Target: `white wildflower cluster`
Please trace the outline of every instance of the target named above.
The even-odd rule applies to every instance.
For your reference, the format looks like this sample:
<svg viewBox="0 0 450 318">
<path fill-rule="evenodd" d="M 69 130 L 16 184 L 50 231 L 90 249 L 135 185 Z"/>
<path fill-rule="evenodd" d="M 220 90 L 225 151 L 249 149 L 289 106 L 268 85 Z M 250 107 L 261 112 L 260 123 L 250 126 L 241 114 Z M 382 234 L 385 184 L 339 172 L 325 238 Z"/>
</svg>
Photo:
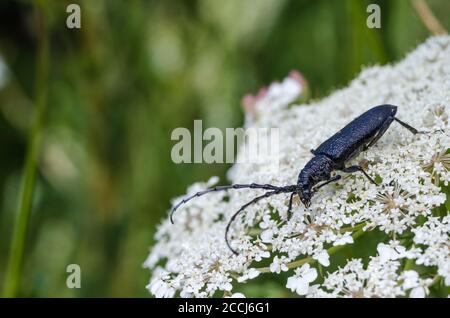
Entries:
<svg viewBox="0 0 450 318">
<path fill-rule="evenodd" d="M 284 108 L 299 98 L 303 94 L 307 92 L 307 83 L 303 76 L 297 71 L 293 70 L 289 74 L 282 82 L 273 82 L 267 87 L 261 88 L 256 95 L 248 94 L 243 97 L 242 104 L 246 112 L 247 118 L 247 125 L 252 125 L 255 120 L 259 120 L 259 117 L 269 113 L 278 111 Z"/>
<path fill-rule="evenodd" d="M 401 268 L 402 260 L 408 258 L 412 259 L 417 252 L 413 251 L 407 251 L 403 246 L 399 246 L 397 242 L 393 241 L 390 245 L 380 243 L 377 248 L 379 255 L 371 258 L 365 268 L 361 259 L 351 259 L 345 266 L 330 274 L 326 277 L 321 285 L 313 285 L 308 288 L 308 297 L 389 297 L 408 296 L 418 298 L 424 298 L 429 292 L 428 288 L 434 280 L 430 278 L 421 278 L 415 270 L 405 270 Z"/>
<path fill-rule="evenodd" d="M 167 219 L 160 224 L 155 237 L 156 241 L 144 265 L 154 272 L 147 288 L 157 297 L 195 297 L 230 296 L 236 294 L 235 287 L 264 275 L 272 275 L 274 279 L 279 279 L 278 274 L 286 272 L 291 276 L 284 282 L 288 290 L 307 297 L 420 297 L 428 295 L 433 287 L 450 285 L 450 224 L 448 215 L 450 169 L 450 124 L 448 118 L 450 111 L 450 36 L 442 36 L 429 39 L 397 65 L 367 68 L 346 88 L 335 92 L 324 100 L 310 104 L 287 107 L 293 98 L 282 94 L 291 91 L 291 82 L 282 82 L 273 97 L 262 103 L 257 103 L 258 118 L 250 123 L 255 127 L 280 127 L 280 166 L 276 173 L 262 165 L 234 165 L 228 175 L 232 183 L 268 183 L 276 185 L 295 184 L 300 170 L 311 157 L 310 151 L 360 114 L 374 106 L 387 103 L 398 106 L 397 117 L 426 133 L 414 135 L 394 122 L 382 138 L 372 147 L 355 158 L 379 184 L 373 185 L 359 173 L 346 174 L 339 182 L 323 187 L 315 194 L 308 209 L 294 199 L 292 219 L 287 220 L 288 193 L 273 196 L 248 207 L 243 215 L 237 218 L 230 229 L 231 244 L 240 254 L 235 256 L 226 246 L 224 236 L 226 225 L 236 210 L 263 192 L 259 190 L 234 190 L 211 193 L 188 202 L 176 212 L 174 225 Z M 344 248 L 350 250 L 353 243 L 373 231 L 385 236 L 368 258 L 353 258 L 340 268 L 333 264 L 333 254 Z M 188 189 L 188 195 L 202 190 L 218 182 L 216 177 L 207 182 L 195 184 Z"/>
<path fill-rule="evenodd" d="M 441 219 L 437 217 L 430 217 L 426 223 L 422 226 L 412 229 L 414 236 L 414 242 L 419 246 L 423 246 L 422 251 L 423 252 L 418 255 L 416 263 L 428 266 L 437 266 L 438 270 L 437 274 L 444 278 L 446 286 L 450 286 L 450 220 L 450 216 L 446 216 Z"/>
</svg>

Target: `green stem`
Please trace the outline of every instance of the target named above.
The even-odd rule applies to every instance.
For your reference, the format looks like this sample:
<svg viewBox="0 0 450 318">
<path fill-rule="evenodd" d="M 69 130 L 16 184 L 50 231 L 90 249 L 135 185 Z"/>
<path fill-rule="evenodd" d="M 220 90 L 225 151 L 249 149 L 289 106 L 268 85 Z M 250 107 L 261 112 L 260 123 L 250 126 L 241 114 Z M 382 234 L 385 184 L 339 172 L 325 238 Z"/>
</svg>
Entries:
<svg viewBox="0 0 450 318">
<path fill-rule="evenodd" d="M 366 226 L 366 223 L 363 222 L 363 223 L 358 224 L 353 227 L 348 227 L 340 228 L 340 233 L 344 233 L 350 231 L 357 231 L 361 229 L 365 226 Z"/>
<path fill-rule="evenodd" d="M 430 8 L 427 4 L 425 0 L 411 0 L 412 5 L 422 22 L 429 31 L 434 35 L 438 35 L 447 34 L 447 31 L 436 17 Z"/>
<path fill-rule="evenodd" d="M 436 274 L 433 279 L 429 286 L 427 287 L 430 287 L 440 282 L 442 277 L 437 274 Z"/>
<path fill-rule="evenodd" d="M 290 269 L 296 268 L 303 265 L 307 263 L 312 264 L 316 262 L 318 260 L 311 258 L 313 257 L 308 257 L 286 264 L 286 266 Z M 332 255 L 340 250 L 346 246 L 347 245 L 340 245 L 338 246 L 334 246 L 327 249 L 327 254 Z M 352 235 L 353 239 L 355 240 L 365 233 L 365 232 L 362 228 L 366 224 L 361 224 L 360 226 L 361 228 Z M 264 267 L 260 268 L 256 268 L 261 273 L 270 273 L 270 267 Z"/>
<path fill-rule="evenodd" d="M 414 267 L 415 263 L 414 259 L 407 259 L 405 263 L 404 270 L 405 271 L 410 270 Z"/>
<path fill-rule="evenodd" d="M 27 229 L 31 212 L 32 202 L 36 176 L 36 169 L 39 151 L 40 142 L 43 129 L 43 122 L 47 101 L 48 60 L 48 43 L 44 11 L 41 7 L 37 7 L 36 10 L 39 22 L 38 31 L 39 44 L 37 56 L 37 66 L 35 84 L 35 111 L 31 131 L 28 141 L 24 169 L 22 174 L 22 178 L 17 211 L 12 240 L 9 254 L 9 258 L 4 286 L 3 297 L 15 297 L 18 291 L 19 281 L 23 258 Z"/>
</svg>

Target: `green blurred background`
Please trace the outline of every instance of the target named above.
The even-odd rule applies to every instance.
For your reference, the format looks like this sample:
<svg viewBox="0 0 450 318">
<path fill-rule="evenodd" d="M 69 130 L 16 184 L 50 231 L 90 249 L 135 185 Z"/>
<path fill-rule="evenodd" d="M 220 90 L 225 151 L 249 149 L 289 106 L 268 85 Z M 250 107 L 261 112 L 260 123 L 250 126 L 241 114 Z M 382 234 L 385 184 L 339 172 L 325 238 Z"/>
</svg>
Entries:
<svg viewBox="0 0 450 318">
<path fill-rule="evenodd" d="M 398 60 L 430 35 L 408 0 L 388 1 L 336 0 L 186 0 L 182 1 L 70 0 L 39 1 L 40 11 L 32 2 L 1 0 L 0 5 L 0 53 L 8 68 L 8 79 L 0 93 L 0 288 L 4 283 L 19 196 L 22 172 L 36 104 L 43 91 L 47 97 L 40 100 L 47 106 L 42 118 L 42 139 L 37 154 L 37 175 L 26 238 L 18 291 L 19 296 L 148 297 L 146 286 L 151 273 L 141 267 L 152 244 L 156 224 L 167 214 L 171 198 L 184 193 L 189 184 L 217 175 L 224 181 L 227 165 L 187 164 L 176 165 L 171 160 L 171 131 L 177 127 L 193 128 L 193 119 L 203 119 L 203 127 L 240 127 L 244 121 L 239 99 L 244 95 L 287 75 L 291 69 L 298 69 L 309 82 L 312 99 L 320 98 L 347 84 L 364 65 L 383 64 Z M 450 0 L 429 0 L 428 4 L 446 28 L 450 30 Z M 81 265 L 81 289 L 67 289 L 66 284 L 66 266 L 73 263 Z M 368 29 L 366 6 L 375 2 L 381 6 L 382 29 Z M 71 2 L 81 5 L 81 29 L 68 29 L 66 8 Z M 41 40 L 48 38 L 48 65 L 42 62 Z M 258 291 L 249 289 L 250 295 L 258 295 Z"/>
</svg>

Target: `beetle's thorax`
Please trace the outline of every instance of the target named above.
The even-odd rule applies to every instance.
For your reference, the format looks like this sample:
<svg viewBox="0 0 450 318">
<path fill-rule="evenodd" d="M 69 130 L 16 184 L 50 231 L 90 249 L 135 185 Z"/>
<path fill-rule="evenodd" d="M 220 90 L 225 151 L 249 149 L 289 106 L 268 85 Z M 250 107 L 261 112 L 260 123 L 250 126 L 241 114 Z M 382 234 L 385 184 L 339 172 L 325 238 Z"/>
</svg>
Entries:
<svg viewBox="0 0 450 318">
<path fill-rule="evenodd" d="M 298 186 L 303 189 L 310 189 L 316 184 L 321 181 L 329 180 L 331 172 L 335 169 L 333 161 L 325 155 L 317 155 L 309 161 L 301 171 L 298 178 Z"/>
</svg>

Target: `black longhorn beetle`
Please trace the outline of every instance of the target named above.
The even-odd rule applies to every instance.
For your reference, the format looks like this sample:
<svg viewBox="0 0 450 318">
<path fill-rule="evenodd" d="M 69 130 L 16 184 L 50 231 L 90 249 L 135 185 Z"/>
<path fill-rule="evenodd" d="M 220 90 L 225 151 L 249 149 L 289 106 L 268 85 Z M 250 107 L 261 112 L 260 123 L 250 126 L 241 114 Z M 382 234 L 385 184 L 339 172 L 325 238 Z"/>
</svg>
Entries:
<svg viewBox="0 0 450 318">
<path fill-rule="evenodd" d="M 196 193 L 183 199 L 171 209 L 170 219 L 173 224 L 173 213 L 183 204 L 194 198 L 211 192 L 244 188 L 269 190 L 264 194 L 257 197 L 244 205 L 236 212 L 232 216 L 225 230 L 225 236 L 226 244 L 234 254 L 238 254 L 231 246 L 228 240 L 228 234 L 230 226 L 237 216 L 249 206 L 265 198 L 282 193 L 291 193 L 288 208 L 288 221 L 291 216 L 293 197 L 298 194 L 302 203 L 308 208 L 312 197 L 318 189 L 330 183 L 341 179 L 341 175 L 331 176 L 331 172 L 336 170 L 348 173 L 362 172 L 369 181 L 376 185 L 375 181 L 358 165 L 346 166 L 346 163 L 375 144 L 386 131 L 394 120 L 414 134 L 423 133 L 395 117 L 397 110 L 397 106 L 386 104 L 373 107 L 352 121 L 323 143 L 316 149 L 310 151 L 314 156 L 299 173 L 297 184 L 282 186 L 278 186 L 267 184 L 235 184 L 224 186 L 217 186 Z"/>
</svg>

